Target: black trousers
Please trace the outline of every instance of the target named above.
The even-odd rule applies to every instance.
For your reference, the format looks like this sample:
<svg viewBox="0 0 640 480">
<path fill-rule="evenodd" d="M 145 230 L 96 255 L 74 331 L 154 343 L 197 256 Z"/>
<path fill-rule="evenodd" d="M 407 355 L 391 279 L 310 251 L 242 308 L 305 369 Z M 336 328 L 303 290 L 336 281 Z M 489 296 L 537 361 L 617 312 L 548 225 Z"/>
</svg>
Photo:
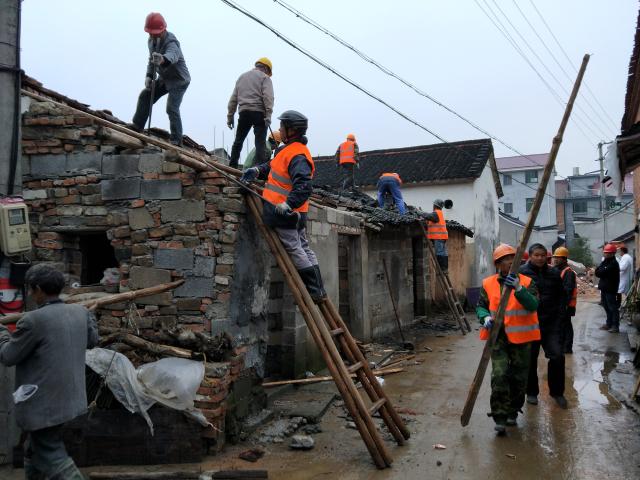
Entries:
<svg viewBox="0 0 640 480">
<path fill-rule="evenodd" d="M 243 143 L 252 127 L 254 132 L 256 153 L 254 165 L 259 165 L 267 161 L 266 147 L 267 127 L 265 120 L 265 116 L 264 112 L 256 111 L 240 111 L 236 132 L 236 136 L 233 144 L 231 153 L 230 166 L 234 168 L 238 168 L 238 163 Z"/>
<path fill-rule="evenodd" d="M 355 164 L 351 163 L 348 163 L 340 165 L 343 179 L 342 190 L 351 189 L 354 187 L 355 167 Z"/>
<path fill-rule="evenodd" d="M 548 360 L 548 385 L 551 396 L 560 396 L 564 395 L 565 385 L 565 363 L 563 339 L 563 321 L 555 321 L 546 325 L 540 323 L 542 340 L 537 342 L 532 342 L 531 349 L 531 359 L 529 367 L 529 373 L 527 385 L 527 395 L 539 396 L 539 383 L 537 369 L 538 358 L 541 346 L 543 348 L 545 355 Z"/>
<path fill-rule="evenodd" d="M 607 327 L 612 328 L 619 328 L 619 306 L 616 293 L 611 293 L 603 292 L 602 296 L 603 302 L 603 306 L 605 310 L 606 314 L 606 323 Z"/>
</svg>

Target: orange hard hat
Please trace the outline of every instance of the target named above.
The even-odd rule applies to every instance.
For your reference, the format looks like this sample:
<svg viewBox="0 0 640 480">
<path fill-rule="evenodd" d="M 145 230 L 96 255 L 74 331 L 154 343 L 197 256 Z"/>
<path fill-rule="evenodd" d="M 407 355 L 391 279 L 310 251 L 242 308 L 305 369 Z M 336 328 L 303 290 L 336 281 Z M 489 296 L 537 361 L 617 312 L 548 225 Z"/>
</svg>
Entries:
<svg viewBox="0 0 640 480">
<path fill-rule="evenodd" d="M 561 257 L 568 258 L 569 256 L 569 250 L 565 247 L 557 247 L 553 254 L 553 257 Z"/>
<path fill-rule="evenodd" d="M 495 263 L 502 258 L 509 255 L 515 255 L 516 253 L 515 248 L 507 244 L 502 243 L 497 246 L 493 253 L 493 259 L 494 263 Z"/>
<path fill-rule="evenodd" d="M 161 14 L 157 12 L 151 12 L 146 18 L 144 29 L 144 31 L 150 34 L 155 35 L 161 34 L 165 31 L 167 26 L 166 22 Z"/>
<path fill-rule="evenodd" d="M 275 130 L 268 136 L 271 138 L 277 143 L 281 143 L 281 135 L 279 130 Z"/>
<path fill-rule="evenodd" d="M 351 134 L 348 134 L 346 138 L 347 138 L 347 140 L 355 141 L 356 139 L 354 134 L 353 133 L 349 133 Z"/>
<path fill-rule="evenodd" d="M 615 254 L 617 250 L 617 246 L 613 244 L 609 243 L 604 246 L 603 251 L 605 253 L 613 253 Z"/>
</svg>

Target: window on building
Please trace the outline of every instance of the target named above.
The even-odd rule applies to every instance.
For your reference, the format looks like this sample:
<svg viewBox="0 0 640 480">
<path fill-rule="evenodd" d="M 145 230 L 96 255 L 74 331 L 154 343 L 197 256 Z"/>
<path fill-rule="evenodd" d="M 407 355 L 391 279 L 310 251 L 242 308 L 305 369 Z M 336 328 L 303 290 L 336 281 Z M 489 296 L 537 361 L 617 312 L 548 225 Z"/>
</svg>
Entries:
<svg viewBox="0 0 640 480">
<path fill-rule="evenodd" d="M 525 182 L 529 184 L 530 183 L 538 183 L 538 172 L 537 170 L 535 171 L 526 171 L 525 174 Z"/>
<path fill-rule="evenodd" d="M 503 174 L 503 184 L 504 186 L 508 186 L 512 185 L 512 176 L 509 174 Z"/>
<path fill-rule="evenodd" d="M 576 201 L 578 202 L 573 202 L 573 213 L 576 214 L 586 214 L 588 210 L 586 201 Z"/>
<path fill-rule="evenodd" d="M 504 213 L 508 214 L 512 214 L 513 212 L 513 203 L 504 203 Z"/>
<path fill-rule="evenodd" d="M 526 198 L 526 212 L 530 212 L 530 211 L 532 207 L 534 202 L 534 198 Z"/>
</svg>

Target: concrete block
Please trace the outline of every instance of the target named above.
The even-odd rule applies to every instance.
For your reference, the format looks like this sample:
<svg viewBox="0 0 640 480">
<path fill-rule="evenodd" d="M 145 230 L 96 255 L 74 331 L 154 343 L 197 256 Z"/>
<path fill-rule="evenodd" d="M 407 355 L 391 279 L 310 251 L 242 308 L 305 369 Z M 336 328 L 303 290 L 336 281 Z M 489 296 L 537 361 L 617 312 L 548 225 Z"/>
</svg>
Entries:
<svg viewBox="0 0 640 480">
<path fill-rule="evenodd" d="M 143 199 L 150 200 L 174 200 L 182 198 L 182 182 L 178 179 L 167 179 L 165 180 L 142 180 L 141 187 L 141 195 Z"/>
<path fill-rule="evenodd" d="M 158 285 L 164 283 L 169 283 L 171 280 L 171 275 L 170 271 L 156 268 L 134 266 L 130 268 L 129 279 L 129 286 L 133 289 L 145 288 Z"/>
<path fill-rule="evenodd" d="M 74 205 L 70 205 L 64 206 L 57 207 L 57 214 L 61 216 L 72 216 L 79 217 L 83 212 L 83 207 Z"/>
<path fill-rule="evenodd" d="M 140 230 L 153 227 L 155 223 L 153 218 L 147 209 L 143 207 L 144 208 L 140 208 L 130 209 L 128 213 L 129 224 L 133 230 Z"/>
<path fill-rule="evenodd" d="M 45 199 L 47 198 L 47 191 L 44 189 L 34 190 L 24 189 L 22 193 L 22 195 L 24 200 L 28 200 Z"/>
<path fill-rule="evenodd" d="M 155 258 L 154 265 L 159 268 L 165 268 L 173 270 L 189 270 L 193 268 L 194 264 L 194 249 L 180 248 L 182 249 L 166 249 L 158 248 L 155 253 Z"/>
<path fill-rule="evenodd" d="M 30 173 L 30 159 L 28 155 L 22 155 L 21 157 L 21 161 L 22 175 L 29 175 Z"/>
<path fill-rule="evenodd" d="M 330 223 L 335 224 L 337 223 L 337 213 L 335 210 L 331 209 L 327 209 L 326 213 L 327 217 L 327 221 Z"/>
<path fill-rule="evenodd" d="M 195 277 L 187 277 L 184 284 L 175 289 L 174 294 L 177 297 L 213 297 L 214 291 L 214 285 L 211 278 Z"/>
<path fill-rule="evenodd" d="M 66 157 L 63 153 L 59 155 L 34 155 L 31 159 L 31 175 L 35 177 L 51 175 L 61 175 L 66 169 Z"/>
<path fill-rule="evenodd" d="M 150 296 L 139 298 L 135 300 L 135 304 L 146 305 L 155 305 L 164 306 L 171 305 L 173 296 L 171 292 L 165 292 Z M 146 268 L 144 267 L 131 267 L 134 268 Z M 160 316 L 156 318 L 161 318 Z"/>
<path fill-rule="evenodd" d="M 85 215 L 90 216 L 105 216 L 109 213 L 108 212 L 107 208 L 102 206 L 86 206 L 88 207 L 84 207 L 84 211 Z"/>
<path fill-rule="evenodd" d="M 218 201 L 218 207 L 221 212 L 244 213 L 246 209 L 245 204 L 243 199 L 240 199 L 224 197 Z"/>
<path fill-rule="evenodd" d="M 161 173 L 162 169 L 164 154 L 160 153 L 156 153 L 154 154 L 141 154 L 139 157 L 139 171 L 142 173 Z"/>
<path fill-rule="evenodd" d="M 139 198 L 140 196 L 140 179 L 135 179 L 130 179 L 104 180 L 102 183 L 102 196 L 103 200 L 117 200 Z"/>
<path fill-rule="evenodd" d="M 70 154 L 66 156 L 66 170 L 70 172 L 78 171 L 79 172 L 101 172 L 102 168 L 102 152 L 80 152 L 78 153 Z"/>
<path fill-rule="evenodd" d="M 139 164 L 139 155 L 128 155 L 104 155 L 102 161 L 102 173 L 105 175 L 112 175 L 119 178 L 141 176 L 138 168 Z"/>
<path fill-rule="evenodd" d="M 214 257 L 200 256 L 195 256 L 195 266 L 193 271 L 194 275 L 198 276 L 211 278 L 214 274 L 216 264 L 216 260 Z"/>
<path fill-rule="evenodd" d="M 205 210 L 205 201 L 179 200 L 175 201 L 165 201 L 161 202 L 161 217 L 163 222 L 174 222 L 203 221 L 205 218 L 204 208 Z"/>
</svg>

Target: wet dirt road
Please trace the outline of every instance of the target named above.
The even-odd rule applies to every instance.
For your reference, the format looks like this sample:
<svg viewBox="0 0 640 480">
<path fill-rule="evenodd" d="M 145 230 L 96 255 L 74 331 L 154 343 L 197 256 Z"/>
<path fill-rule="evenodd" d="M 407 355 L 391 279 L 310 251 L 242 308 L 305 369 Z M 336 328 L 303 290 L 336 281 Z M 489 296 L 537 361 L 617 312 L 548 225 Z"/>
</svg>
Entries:
<svg viewBox="0 0 640 480">
<path fill-rule="evenodd" d="M 333 406 L 322 419 L 322 432 L 313 436 L 317 445 L 310 451 L 289 451 L 286 443 L 266 445 L 266 455 L 254 464 L 237 459 L 238 453 L 250 447 L 247 443 L 226 448 L 221 455 L 209 457 L 200 465 L 88 468 L 85 472 L 104 470 L 155 471 L 200 468 L 204 470 L 232 469 L 267 469 L 271 479 L 400 479 L 404 480 L 421 479 L 636 479 L 640 478 L 640 417 L 611 396 L 603 379 L 620 362 L 625 362 L 631 355 L 626 335 L 616 335 L 598 330 L 604 314 L 600 306 L 582 301 L 574 323 L 576 332 L 573 356 L 567 356 L 567 388 L 568 410 L 561 410 L 548 395 L 543 358 L 539 362 L 542 386 L 539 406 L 525 406 L 517 428 L 510 428 L 507 437 L 495 437 L 492 419 L 487 417 L 489 392 L 487 375 L 469 426 L 461 428 L 459 418 L 482 348 L 476 332 L 464 337 L 456 333 L 445 336 L 429 336 L 419 343 L 418 350 L 427 345 L 434 351 L 418 355 L 423 364 L 408 367 L 404 373 L 387 377 L 385 387 L 396 405 L 414 410 L 417 415 L 406 415 L 413 436 L 403 448 L 386 442 L 395 460 L 392 468 L 380 471 L 375 468 L 356 430 L 346 428 L 342 407 Z M 0 469 L 0 479 L 6 472 L 11 479 L 22 478 L 22 470 L 10 472 Z M 433 444 L 445 444 L 446 450 L 434 450 Z M 319 389 L 332 389 L 332 383 L 324 383 Z"/>
</svg>

